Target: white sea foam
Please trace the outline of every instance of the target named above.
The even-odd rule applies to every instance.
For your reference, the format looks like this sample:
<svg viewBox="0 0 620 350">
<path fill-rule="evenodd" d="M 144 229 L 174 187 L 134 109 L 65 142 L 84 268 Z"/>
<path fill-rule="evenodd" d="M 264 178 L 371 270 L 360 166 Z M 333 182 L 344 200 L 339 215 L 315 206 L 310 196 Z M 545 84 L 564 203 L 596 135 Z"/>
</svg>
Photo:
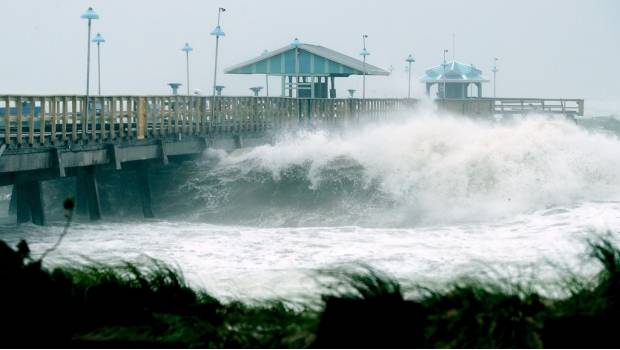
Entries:
<svg viewBox="0 0 620 350">
<path fill-rule="evenodd" d="M 193 285 L 202 286 L 219 297 L 248 299 L 278 297 L 294 298 L 321 293 L 315 279 L 317 269 L 361 262 L 391 273 L 404 283 L 437 284 L 448 283 L 462 276 L 480 277 L 485 271 L 545 288 L 567 275 L 567 270 L 590 277 L 599 266 L 581 266 L 588 251 L 586 240 L 607 231 L 620 233 L 620 143 L 615 136 L 587 130 L 568 121 L 536 117 L 508 124 L 496 124 L 424 112 L 387 124 L 367 126 L 345 134 L 320 131 L 284 136 L 275 144 L 229 153 L 211 150 L 207 164 L 191 166 L 190 176 L 174 173 L 190 183 L 178 196 L 186 210 L 197 212 L 199 220 L 173 217 L 166 221 L 103 222 L 74 224 L 59 249 L 48 257 L 47 264 L 56 264 L 83 256 L 103 262 L 138 259 L 143 254 L 180 266 Z M 12 244 L 27 238 L 35 256 L 53 245 L 62 227 L 62 222 L 47 227 L 0 225 L 1 236 Z M 353 185 L 334 186 L 334 178 L 357 179 Z M 213 225 L 224 217 L 234 223 Z M 379 203 L 373 202 L 375 192 L 381 193 Z M 280 214 L 287 220 L 273 219 Z"/>
<path fill-rule="evenodd" d="M 348 159 L 357 162 L 363 169 L 363 184 L 378 183 L 380 190 L 409 210 L 411 215 L 422 216 L 429 220 L 481 220 L 583 201 L 620 199 L 620 141 L 614 136 L 590 132 L 567 120 L 533 117 L 509 124 L 495 124 L 454 117 L 441 117 L 429 112 L 417 115 L 405 121 L 378 125 L 371 125 L 343 135 L 321 131 L 300 133 L 286 136 L 274 145 L 259 146 L 246 152 L 235 152 L 222 158 L 222 166 L 238 166 L 246 172 L 257 169 L 270 172 L 276 181 L 292 166 L 304 166 L 309 168 L 308 175 L 309 187 L 318 189 L 332 173 L 325 170 L 338 165 L 339 160 Z"/>
</svg>

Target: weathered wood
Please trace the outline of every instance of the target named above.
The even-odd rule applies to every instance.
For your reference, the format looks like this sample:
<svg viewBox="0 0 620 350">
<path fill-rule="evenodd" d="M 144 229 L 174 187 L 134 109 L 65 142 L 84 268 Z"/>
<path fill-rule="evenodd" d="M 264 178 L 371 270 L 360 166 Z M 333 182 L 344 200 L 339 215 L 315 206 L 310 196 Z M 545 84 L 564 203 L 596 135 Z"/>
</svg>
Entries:
<svg viewBox="0 0 620 350">
<path fill-rule="evenodd" d="M 75 95 L 72 99 L 72 142 L 76 142 L 78 138 L 77 133 L 77 117 L 78 103 L 77 98 Z"/>
<path fill-rule="evenodd" d="M 221 96 L 217 98 L 196 96 L 92 96 L 88 104 L 84 96 L 17 96 L 5 95 L 0 97 L 0 104 L 5 106 L 2 117 L 5 125 L 4 144 L 16 143 L 21 146 L 24 142 L 24 127 L 28 134 L 26 142 L 30 145 L 50 143 L 56 145 L 59 140 L 66 141 L 97 143 L 118 139 L 123 141 L 136 139 L 142 141 L 162 138 L 174 133 L 180 140 L 182 135 L 225 135 L 261 132 L 272 129 L 312 128 L 336 126 L 345 127 L 363 120 L 374 121 L 384 121 L 394 112 L 415 107 L 416 99 L 324 99 L 275 97 L 233 97 Z M 503 114 L 554 113 L 568 115 L 584 115 L 584 100 L 568 99 L 505 98 L 497 99 L 479 98 L 459 100 L 435 100 L 440 109 L 462 114 L 486 116 L 493 114 Z M 27 101 L 27 115 L 24 121 L 24 101 Z"/>
<path fill-rule="evenodd" d="M 64 96 L 62 99 L 63 110 L 62 115 L 62 124 L 61 139 L 63 143 L 67 141 L 67 129 L 68 109 L 68 97 Z"/>
<path fill-rule="evenodd" d="M 136 127 L 137 127 L 136 133 L 137 135 L 137 139 L 141 140 L 145 138 L 146 132 L 145 128 L 146 126 L 146 101 L 144 97 L 140 97 L 138 100 L 138 106 L 137 123 Z"/>
<path fill-rule="evenodd" d="M 4 100 L 5 100 L 5 111 L 4 115 L 5 131 L 5 138 L 4 142 L 5 144 L 9 144 L 11 143 L 10 136 L 11 125 L 10 120 L 10 109 L 11 111 L 10 104 L 10 100 L 9 96 L 6 96 Z"/>
<path fill-rule="evenodd" d="M 51 125 L 50 142 L 53 144 L 57 143 L 56 142 L 56 138 L 57 132 L 56 134 L 57 120 L 57 114 L 58 104 L 57 97 L 53 96 L 51 99 L 50 103 Z"/>
</svg>

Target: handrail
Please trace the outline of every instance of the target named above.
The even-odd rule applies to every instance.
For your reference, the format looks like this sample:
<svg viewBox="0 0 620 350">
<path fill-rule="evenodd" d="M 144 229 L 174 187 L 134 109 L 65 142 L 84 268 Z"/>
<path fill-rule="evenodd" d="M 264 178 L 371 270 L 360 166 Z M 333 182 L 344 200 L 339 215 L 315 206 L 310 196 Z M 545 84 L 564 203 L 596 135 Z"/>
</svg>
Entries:
<svg viewBox="0 0 620 350">
<path fill-rule="evenodd" d="M 322 99 L 280 97 L 185 96 L 155 95 L 132 96 L 118 95 L 90 96 L 88 103 L 84 95 L 0 95 L 0 130 L 4 130 L 2 144 L 24 146 L 55 145 L 65 143 L 95 143 L 175 137 L 179 135 L 210 135 L 230 133 L 259 132 L 271 129 L 291 128 L 301 126 L 344 125 L 360 118 L 379 119 L 387 117 L 391 112 L 413 107 L 417 101 L 412 99 Z M 85 113 L 87 104 L 90 113 Z"/>
</svg>

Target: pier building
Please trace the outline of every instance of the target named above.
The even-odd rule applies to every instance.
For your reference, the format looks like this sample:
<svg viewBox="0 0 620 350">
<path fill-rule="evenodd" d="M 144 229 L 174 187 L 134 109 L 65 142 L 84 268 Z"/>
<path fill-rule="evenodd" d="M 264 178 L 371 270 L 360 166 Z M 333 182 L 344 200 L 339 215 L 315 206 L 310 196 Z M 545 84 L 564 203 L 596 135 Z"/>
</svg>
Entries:
<svg viewBox="0 0 620 350">
<path fill-rule="evenodd" d="M 291 44 L 274 51 L 263 52 L 260 56 L 230 67 L 223 71 L 227 74 L 256 74 L 281 77 L 281 97 L 310 98 L 336 98 L 335 78 L 348 77 L 352 75 L 383 76 L 390 75 L 388 71 L 364 62 L 331 49 L 322 46 L 302 43 L 295 39 Z"/>
<path fill-rule="evenodd" d="M 477 68 L 472 64 L 466 64 L 455 61 L 444 61 L 440 65 L 427 69 L 420 81 L 426 84 L 426 94 L 430 96 L 433 86 L 436 85 L 436 95 L 438 98 L 449 99 L 482 98 L 482 84 L 490 81 L 482 76 L 482 70 Z M 475 86 L 475 93 L 472 91 Z"/>
</svg>

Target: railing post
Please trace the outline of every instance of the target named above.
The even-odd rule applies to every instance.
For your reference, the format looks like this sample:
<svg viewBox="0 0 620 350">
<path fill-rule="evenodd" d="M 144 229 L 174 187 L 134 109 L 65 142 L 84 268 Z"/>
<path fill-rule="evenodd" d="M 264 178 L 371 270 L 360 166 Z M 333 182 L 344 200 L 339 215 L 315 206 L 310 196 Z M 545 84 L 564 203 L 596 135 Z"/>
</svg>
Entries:
<svg viewBox="0 0 620 350">
<path fill-rule="evenodd" d="M 146 98 L 144 97 L 139 97 L 138 100 L 138 108 L 136 128 L 137 137 L 136 138 L 140 140 L 145 138 L 146 118 Z"/>
<path fill-rule="evenodd" d="M 4 115 L 5 127 L 5 141 L 4 143 L 8 145 L 10 144 L 10 133 L 11 129 L 10 118 L 10 97 L 6 95 L 5 100 L 5 111 Z"/>
<path fill-rule="evenodd" d="M 45 143 L 45 135 L 46 127 L 45 123 L 46 105 L 46 99 L 45 97 L 41 97 L 40 104 L 39 125 L 39 142 L 41 145 Z"/>
<path fill-rule="evenodd" d="M 73 96 L 72 99 L 72 138 L 73 142 L 76 142 L 78 138 L 77 133 L 77 115 L 78 107 L 77 96 Z"/>
<path fill-rule="evenodd" d="M 51 123 L 51 127 L 50 140 L 51 144 L 55 144 L 56 142 L 56 133 L 57 121 L 58 101 L 56 96 L 54 96 L 53 98 L 52 96 L 50 103 Z"/>
<path fill-rule="evenodd" d="M 90 115 L 90 107 L 88 103 L 89 99 L 83 96 L 82 100 L 81 121 L 81 132 L 82 130 L 81 137 L 82 141 L 83 141 L 87 140 L 88 124 L 87 116 Z"/>
<path fill-rule="evenodd" d="M 90 122 L 90 134 L 92 142 L 97 140 L 97 102 L 101 103 L 101 97 L 93 96 L 95 97 L 91 97 L 92 105 L 93 106 L 92 113 L 89 112 L 89 116 L 92 116 Z M 100 109 L 99 117 L 101 117 L 102 109 Z"/>
<path fill-rule="evenodd" d="M 60 102 L 62 105 L 62 121 L 61 134 L 62 132 L 61 138 L 61 140 L 64 144 L 67 140 L 67 136 L 66 134 L 67 130 L 67 126 L 68 110 L 67 112 L 68 106 L 68 96 L 63 96 Z"/>
<path fill-rule="evenodd" d="M 116 105 L 117 101 L 115 97 L 111 97 L 110 113 L 109 118 L 109 139 L 114 141 L 115 137 L 116 117 Z"/>
<path fill-rule="evenodd" d="M 35 97 L 31 97 L 30 100 L 30 109 L 29 122 L 28 139 L 28 143 L 31 145 L 35 144 L 34 143 L 34 136 L 35 116 Z"/>
</svg>

